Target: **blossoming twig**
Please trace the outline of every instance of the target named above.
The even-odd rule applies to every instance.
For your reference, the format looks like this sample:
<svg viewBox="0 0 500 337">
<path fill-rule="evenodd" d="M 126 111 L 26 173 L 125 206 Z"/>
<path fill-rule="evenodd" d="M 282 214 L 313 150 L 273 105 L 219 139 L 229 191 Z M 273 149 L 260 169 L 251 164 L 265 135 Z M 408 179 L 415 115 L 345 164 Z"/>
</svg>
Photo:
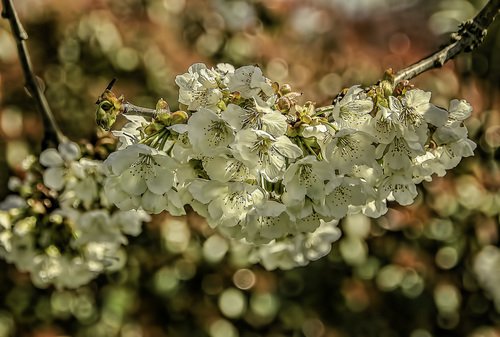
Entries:
<svg viewBox="0 0 500 337">
<path fill-rule="evenodd" d="M 491 25 L 497 15 L 500 11 L 500 0 L 490 0 L 482 10 L 478 13 L 474 19 L 467 21 L 460 25 L 458 32 L 451 34 L 450 42 L 438 51 L 414 64 L 397 72 L 394 76 L 394 84 L 405 80 L 409 80 L 428 70 L 440 67 L 449 60 L 453 58 L 460 53 L 464 51 L 471 51 L 479 45 L 483 40 L 487 32 L 487 28 Z"/>
<path fill-rule="evenodd" d="M 26 83 L 26 87 L 31 96 L 35 99 L 37 107 L 41 114 L 44 126 L 44 137 L 42 141 L 42 147 L 46 148 L 57 144 L 66 143 L 68 140 L 59 127 L 56 122 L 47 100 L 41 87 L 41 80 L 34 73 L 26 43 L 28 36 L 21 23 L 11 0 L 2 0 L 3 7 L 2 16 L 9 21 L 16 42 L 20 60 Z"/>
</svg>

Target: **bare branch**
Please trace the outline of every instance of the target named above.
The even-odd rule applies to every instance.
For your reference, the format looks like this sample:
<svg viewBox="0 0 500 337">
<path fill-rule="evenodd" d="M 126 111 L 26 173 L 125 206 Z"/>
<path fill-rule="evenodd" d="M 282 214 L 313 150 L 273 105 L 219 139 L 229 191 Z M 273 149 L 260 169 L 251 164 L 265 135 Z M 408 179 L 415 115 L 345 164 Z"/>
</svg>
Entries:
<svg viewBox="0 0 500 337">
<path fill-rule="evenodd" d="M 56 123 L 55 119 L 45 96 L 41 87 L 41 80 L 35 76 L 26 43 L 28 36 L 21 23 L 11 0 L 2 0 L 3 7 L 2 16 L 10 22 L 11 29 L 17 44 L 18 53 L 25 79 L 25 85 L 29 93 L 35 100 L 38 110 L 42 115 L 42 119 L 44 126 L 44 136 L 41 147 L 45 148 L 62 143 L 69 141 L 68 140 Z"/>
<path fill-rule="evenodd" d="M 394 84 L 405 80 L 409 80 L 428 70 L 441 67 L 449 60 L 462 52 L 469 52 L 481 44 L 487 32 L 487 28 L 491 25 L 500 10 L 500 0 L 489 0 L 483 9 L 472 19 L 462 24 L 457 32 L 452 34 L 450 38 L 450 42 L 440 50 L 410 66 L 397 72 L 394 76 Z"/>
</svg>

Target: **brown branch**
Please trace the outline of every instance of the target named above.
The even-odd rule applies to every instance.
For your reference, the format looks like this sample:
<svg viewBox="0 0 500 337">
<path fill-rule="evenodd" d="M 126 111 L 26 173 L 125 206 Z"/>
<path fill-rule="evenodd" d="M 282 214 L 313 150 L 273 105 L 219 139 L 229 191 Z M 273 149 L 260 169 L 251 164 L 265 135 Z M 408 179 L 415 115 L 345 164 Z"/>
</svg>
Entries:
<svg viewBox="0 0 500 337">
<path fill-rule="evenodd" d="M 462 52 L 469 52 L 481 44 L 487 32 L 487 28 L 491 25 L 500 10 L 500 0 L 489 0 L 483 9 L 471 20 L 467 21 L 460 26 L 458 32 L 451 34 L 450 42 L 438 51 L 410 66 L 397 72 L 394 76 L 394 84 L 402 81 L 411 79 L 428 70 L 441 67 L 449 60 Z"/>
<path fill-rule="evenodd" d="M 44 127 L 44 137 L 42 141 L 42 147 L 45 148 L 69 141 L 58 126 L 42 89 L 40 79 L 35 76 L 26 43 L 28 36 L 21 23 L 11 0 L 2 0 L 3 7 L 2 16 L 10 22 L 12 33 L 16 41 L 18 53 L 25 79 L 25 83 L 26 88 L 35 101 L 38 109 L 41 114 Z"/>
</svg>

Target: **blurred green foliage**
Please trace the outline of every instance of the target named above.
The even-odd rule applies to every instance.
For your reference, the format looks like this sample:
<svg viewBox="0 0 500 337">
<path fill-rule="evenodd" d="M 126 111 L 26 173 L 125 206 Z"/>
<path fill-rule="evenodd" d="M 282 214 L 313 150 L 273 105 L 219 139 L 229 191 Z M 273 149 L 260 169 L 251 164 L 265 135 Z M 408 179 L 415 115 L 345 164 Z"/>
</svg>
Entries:
<svg viewBox="0 0 500 337">
<path fill-rule="evenodd" d="M 416 204 L 402 209 L 394 204 L 386 216 L 377 220 L 351 216 L 342 223 L 344 235 L 327 257 L 296 270 L 268 272 L 261 267 L 246 265 L 240 255 L 226 256 L 203 242 L 212 234 L 200 218 L 193 214 L 183 218 L 157 217 L 138 238 L 131 241 L 126 269 L 100 278 L 86 287 L 72 291 L 33 288 L 27 275 L 0 261 L 0 336 L 105 336 L 146 337 L 150 336 L 273 337 L 407 336 L 414 337 L 447 336 L 500 337 L 500 283 L 484 290 L 473 268 L 478 252 L 489 246 L 498 247 L 500 200 L 500 116 L 499 19 L 480 48 L 439 69 L 422 75 L 414 81 L 422 89 L 432 91 L 435 104 L 454 98 L 465 98 L 474 106 L 474 115 L 467 123 L 471 136 L 479 144 L 476 154 L 446 176 L 421 186 Z M 15 4 L 30 36 L 29 44 L 37 71 L 46 83 L 46 95 L 63 130 L 74 140 L 96 138 L 93 103 L 112 77 L 120 79 L 115 88 L 134 104 L 152 107 L 161 96 L 175 109 L 177 96 L 174 78 L 194 62 L 246 64 L 259 64 L 270 79 L 289 83 L 304 94 L 304 99 L 326 104 L 344 87 L 357 83 L 370 84 L 379 79 L 388 66 L 399 70 L 431 52 L 447 39 L 445 33 L 455 30 L 460 22 L 473 16 L 486 1 L 445 0 L 434 1 L 248 0 L 165 0 L 51 1 L 19 0 Z M 32 102 L 26 95 L 14 44 L 6 20 L 0 21 L 0 194 L 6 195 L 7 176 L 20 172 L 20 163 L 27 153 L 38 152 L 43 127 Z M 499 261 L 490 272 L 499 279 Z"/>
</svg>

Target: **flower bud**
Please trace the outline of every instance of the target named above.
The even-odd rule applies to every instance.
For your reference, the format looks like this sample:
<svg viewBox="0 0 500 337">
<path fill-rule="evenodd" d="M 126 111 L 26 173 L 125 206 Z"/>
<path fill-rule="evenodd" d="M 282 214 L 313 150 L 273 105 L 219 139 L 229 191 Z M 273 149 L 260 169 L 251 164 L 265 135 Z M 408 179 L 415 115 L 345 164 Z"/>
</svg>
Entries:
<svg viewBox="0 0 500 337">
<path fill-rule="evenodd" d="M 157 121 L 162 124 L 166 126 L 172 125 L 171 124 L 171 114 L 168 112 L 162 112 L 157 115 L 156 120 Z"/>
<path fill-rule="evenodd" d="M 184 111 L 177 111 L 171 114 L 171 125 L 178 124 L 185 124 L 187 121 L 189 117 L 189 115 Z"/>
<path fill-rule="evenodd" d="M 170 113 L 170 108 L 167 102 L 162 98 L 160 98 L 157 103 L 156 105 L 156 109 L 157 113 Z"/>
<path fill-rule="evenodd" d="M 290 85 L 288 84 L 283 84 L 280 89 L 281 94 L 284 95 L 285 95 L 292 92 L 292 89 Z"/>
</svg>

